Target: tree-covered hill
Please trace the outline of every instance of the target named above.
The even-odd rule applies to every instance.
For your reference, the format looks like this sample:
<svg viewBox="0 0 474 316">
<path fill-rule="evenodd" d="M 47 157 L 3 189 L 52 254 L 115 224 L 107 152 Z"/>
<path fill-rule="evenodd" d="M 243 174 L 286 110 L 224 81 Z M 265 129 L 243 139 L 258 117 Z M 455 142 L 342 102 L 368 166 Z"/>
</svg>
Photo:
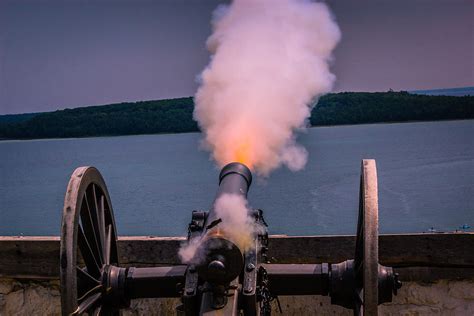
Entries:
<svg viewBox="0 0 474 316">
<path fill-rule="evenodd" d="M 78 137 L 165 133 L 178 133 L 198 131 L 198 127 L 192 116 L 194 105 L 192 97 L 184 98 L 93 106 L 42 113 L 25 117 L 20 120 L 3 119 L 0 115 L 0 138 L 16 139 Z M 312 111 L 310 122 L 312 126 L 390 122 L 443 120 L 454 119 L 474 119 L 474 96 L 459 97 L 418 95 L 402 92 L 366 93 L 332 93 L 322 97 Z"/>
<path fill-rule="evenodd" d="M 5 123 L 15 123 L 28 120 L 37 115 L 42 114 L 40 113 L 26 113 L 22 114 L 14 114 L 0 115 L 0 124 Z"/>
<path fill-rule="evenodd" d="M 375 93 L 353 92 L 344 92 L 346 93 L 329 94 L 321 98 L 315 108 L 313 109 L 310 121 L 312 126 L 324 125 L 357 124 L 387 122 L 428 121 L 460 119 L 470 119 L 474 118 L 474 96 L 461 96 L 463 97 L 421 95 L 411 94 L 407 92 L 379 92 Z"/>
<path fill-rule="evenodd" d="M 0 138 L 44 138 L 83 137 L 113 135 L 150 134 L 157 133 L 177 133 L 197 131 L 197 124 L 192 120 L 193 102 L 192 98 L 182 98 L 154 101 L 148 101 L 76 108 L 44 113 L 37 115 L 26 121 L 10 124 L 0 124 Z"/>
</svg>

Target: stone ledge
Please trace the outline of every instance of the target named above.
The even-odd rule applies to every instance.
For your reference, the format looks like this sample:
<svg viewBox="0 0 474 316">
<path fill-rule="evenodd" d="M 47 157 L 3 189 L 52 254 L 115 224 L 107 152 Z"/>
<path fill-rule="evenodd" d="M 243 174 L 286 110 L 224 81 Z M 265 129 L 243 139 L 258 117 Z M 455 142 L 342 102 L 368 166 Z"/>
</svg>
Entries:
<svg viewBox="0 0 474 316">
<path fill-rule="evenodd" d="M 407 280 L 434 281 L 440 279 L 454 279 L 473 278 L 474 272 L 474 233 L 438 233 L 436 234 L 416 234 L 382 235 L 379 238 L 380 263 L 392 267 L 401 272 L 402 279 Z M 9 278 L 42 279 L 57 279 L 59 274 L 59 237 L 44 237 L 36 236 L 14 237 L 0 236 L 0 277 Z M 270 237 L 268 255 L 273 263 L 317 263 L 324 262 L 333 263 L 353 258 L 355 249 L 355 236 L 289 236 L 275 235 Z M 185 241 L 185 237 L 130 236 L 132 237 L 119 237 L 118 244 L 121 266 L 151 266 L 180 264 L 177 251 L 181 243 Z"/>
</svg>

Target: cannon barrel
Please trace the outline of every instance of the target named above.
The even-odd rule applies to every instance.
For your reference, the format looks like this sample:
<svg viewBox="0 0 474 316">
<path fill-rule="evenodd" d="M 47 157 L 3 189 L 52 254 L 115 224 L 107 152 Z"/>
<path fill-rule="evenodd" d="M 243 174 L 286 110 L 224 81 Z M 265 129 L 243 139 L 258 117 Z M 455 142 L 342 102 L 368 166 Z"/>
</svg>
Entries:
<svg viewBox="0 0 474 316">
<path fill-rule="evenodd" d="M 220 173 L 219 178 L 219 187 L 215 198 L 204 225 L 204 229 L 201 238 L 201 244 L 196 254 L 196 267 L 200 276 L 205 280 L 215 284 L 225 284 L 233 280 L 239 275 L 243 268 L 244 263 L 243 250 L 239 248 L 238 244 L 219 227 L 220 219 L 215 209 L 215 204 L 217 200 L 225 194 L 238 195 L 246 199 L 252 180 L 252 174 L 248 167 L 240 163 L 234 162 L 225 166 Z"/>
<path fill-rule="evenodd" d="M 251 172 L 248 167 L 240 163 L 234 162 L 226 165 L 221 171 L 219 177 L 219 187 L 212 207 L 206 220 L 206 225 L 208 225 L 214 221 L 219 219 L 218 218 L 214 208 L 214 204 L 222 195 L 227 194 L 234 194 L 243 196 L 246 200 L 248 191 L 250 187 L 252 180 L 252 176 Z"/>
</svg>

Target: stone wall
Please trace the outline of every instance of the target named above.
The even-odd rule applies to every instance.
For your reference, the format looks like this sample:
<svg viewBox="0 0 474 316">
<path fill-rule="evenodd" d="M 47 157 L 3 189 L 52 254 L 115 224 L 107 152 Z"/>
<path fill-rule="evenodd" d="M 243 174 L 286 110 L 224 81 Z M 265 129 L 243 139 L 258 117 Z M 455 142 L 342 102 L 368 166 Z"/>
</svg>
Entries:
<svg viewBox="0 0 474 316">
<path fill-rule="evenodd" d="M 474 281 L 457 281 L 439 280 L 434 283 L 406 282 L 393 302 L 382 305 L 379 309 L 381 315 L 474 315 Z M 29 281 L 14 279 L 0 279 L 0 315 L 60 315 L 60 299 L 59 284 L 58 280 L 40 281 Z M 279 298 L 283 315 L 353 315 L 352 311 L 336 306 L 331 306 L 329 297 L 315 296 L 288 296 Z M 132 307 L 124 311 L 122 315 L 175 315 L 174 307 L 179 303 L 179 299 L 141 299 L 132 301 Z M 279 315 L 276 300 L 273 304 L 274 314 Z"/>
<path fill-rule="evenodd" d="M 404 285 L 392 303 L 382 305 L 379 309 L 381 315 L 474 315 L 474 242 L 474 233 L 448 233 L 444 234 L 425 234 L 383 235 L 379 236 L 379 258 L 381 264 L 392 267 L 399 273 Z M 55 236 L 46 237 L 34 236 L 21 237 L 7 236 L 0 236 L 0 315 L 60 315 L 59 268 L 59 238 Z M 304 263 L 339 262 L 353 257 L 355 246 L 355 236 L 271 236 L 268 255 L 272 263 Z M 145 267 L 180 264 L 177 250 L 185 237 L 132 237 L 128 236 L 119 238 L 118 245 L 121 266 Z M 297 296 L 279 297 L 283 315 L 352 315 L 352 311 L 336 306 L 331 306 L 329 297 L 314 296 L 296 297 Z M 179 299 L 142 299 L 133 301 L 130 309 L 123 311 L 123 315 L 175 315 L 174 308 L 179 303 Z M 279 315 L 276 301 L 273 301 L 274 315 Z"/>
</svg>

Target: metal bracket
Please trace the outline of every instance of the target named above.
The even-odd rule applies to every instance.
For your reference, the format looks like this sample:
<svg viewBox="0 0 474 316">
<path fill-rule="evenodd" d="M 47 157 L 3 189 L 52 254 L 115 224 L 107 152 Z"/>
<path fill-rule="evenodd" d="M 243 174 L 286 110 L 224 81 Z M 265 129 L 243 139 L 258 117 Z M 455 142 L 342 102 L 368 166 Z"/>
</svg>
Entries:
<svg viewBox="0 0 474 316">
<path fill-rule="evenodd" d="M 242 307 L 245 315 L 257 315 L 257 297 L 256 293 L 257 283 L 257 245 L 258 241 L 256 241 L 255 246 L 246 252 L 245 251 L 244 269 L 242 285 Z"/>
<path fill-rule="evenodd" d="M 192 265 L 187 268 L 185 279 L 185 284 L 183 292 L 182 300 L 184 312 L 184 315 L 188 316 L 191 315 L 195 315 L 198 308 L 198 283 L 199 279 L 197 271 L 195 267 Z"/>
<path fill-rule="evenodd" d="M 192 217 L 191 221 L 188 226 L 188 240 L 195 235 L 199 235 L 195 233 L 200 233 L 202 232 L 204 228 L 204 224 L 208 215 L 208 211 L 193 210 L 192 213 Z"/>
</svg>

